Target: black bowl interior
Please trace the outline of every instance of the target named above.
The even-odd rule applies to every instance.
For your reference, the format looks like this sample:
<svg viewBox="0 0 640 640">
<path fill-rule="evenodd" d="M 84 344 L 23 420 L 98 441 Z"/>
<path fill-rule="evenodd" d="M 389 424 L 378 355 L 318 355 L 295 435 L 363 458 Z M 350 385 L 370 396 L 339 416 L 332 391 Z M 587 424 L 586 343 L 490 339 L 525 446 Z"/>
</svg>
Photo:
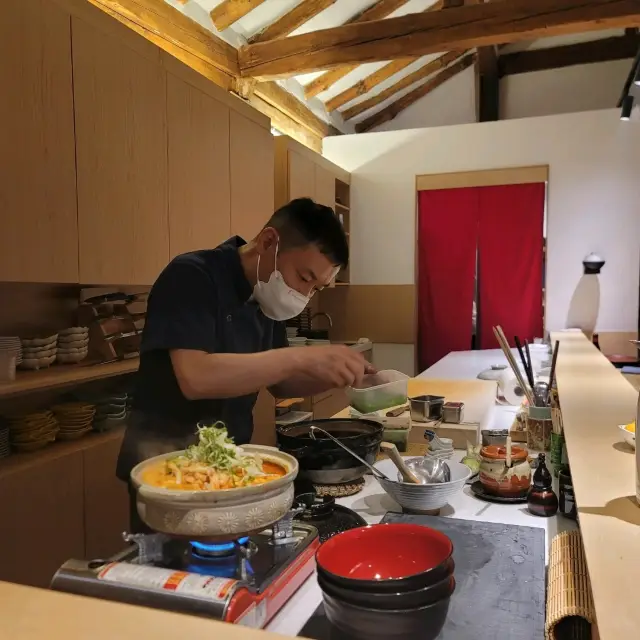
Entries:
<svg viewBox="0 0 640 640">
<path fill-rule="evenodd" d="M 450 556 L 445 561 L 429 570 L 408 577 L 385 580 L 367 580 L 348 578 L 329 572 L 319 564 L 316 565 L 318 577 L 322 576 L 329 584 L 338 586 L 348 590 L 355 590 L 366 593 L 393 593 L 417 590 L 438 583 L 452 575 L 455 569 L 454 559 Z"/>
<path fill-rule="evenodd" d="M 381 638 L 387 640 L 411 638 L 418 638 L 422 640 L 435 640 L 444 626 L 447 617 L 450 599 L 446 598 L 424 607 L 409 609 L 391 610 L 368 608 L 353 605 L 323 593 L 324 606 L 327 617 L 331 623 L 351 639 L 356 640 L 369 640 Z"/>
<path fill-rule="evenodd" d="M 324 593 L 345 602 L 360 606 L 378 609 L 386 609 L 390 610 L 415 608 L 432 604 L 440 600 L 449 598 L 455 590 L 455 579 L 452 573 L 435 584 L 415 590 L 384 592 L 371 592 L 354 589 L 348 589 L 332 582 L 322 575 L 317 576 L 319 585 Z"/>
</svg>

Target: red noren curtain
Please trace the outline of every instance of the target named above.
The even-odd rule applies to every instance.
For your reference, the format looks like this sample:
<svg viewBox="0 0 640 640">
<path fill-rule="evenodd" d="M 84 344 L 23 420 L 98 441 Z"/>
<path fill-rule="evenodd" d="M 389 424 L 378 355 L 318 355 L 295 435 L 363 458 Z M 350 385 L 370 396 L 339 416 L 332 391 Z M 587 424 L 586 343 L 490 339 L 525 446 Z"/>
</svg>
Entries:
<svg viewBox="0 0 640 640">
<path fill-rule="evenodd" d="M 478 259 L 479 301 L 478 306 L 479 328 L 479 349 L 496 348 L 498 344 L 493 334 L 492 327 L 497 324 L 501 325 L 510 344 L 514 346 L 513 339 L 516 334 L 523 341 L 543 336 L 542 278 L 543 260 L 543 225 L 545 190 L 545 183 L 535 183 L 478 188 L 479 217 L 478 246 Z"/>
<path fill-rule="evenodd" d="M 477 235 L 477 190 L 473 188 L 420 191 L 418 195 L 418 350 L 419 370 L 424 370 L 452 351 L 470 350 L 472 337 L 472 316 L 475 282 Z"/>
</svg>

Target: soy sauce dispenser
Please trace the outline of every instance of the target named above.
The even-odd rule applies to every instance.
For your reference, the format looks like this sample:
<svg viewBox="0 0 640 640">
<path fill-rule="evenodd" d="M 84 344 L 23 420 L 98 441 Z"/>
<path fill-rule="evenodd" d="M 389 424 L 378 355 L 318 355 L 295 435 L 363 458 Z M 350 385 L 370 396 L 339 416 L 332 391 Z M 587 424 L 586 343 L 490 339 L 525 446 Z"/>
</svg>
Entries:
<svg viewBox="0 0 640 640">
<path fill-rule="evenodd" d="M 557 512 L 558 506 L 558 499 L 552 488 L 552 477 L 545 463 L 545 454 L 541 452 L 538 456 L 538 464 L 533 476 L 533 482 L 527 496 L 528 508 L 529 512 L 535 515 L 543 517 L 551 517 Z"/>
</svg>

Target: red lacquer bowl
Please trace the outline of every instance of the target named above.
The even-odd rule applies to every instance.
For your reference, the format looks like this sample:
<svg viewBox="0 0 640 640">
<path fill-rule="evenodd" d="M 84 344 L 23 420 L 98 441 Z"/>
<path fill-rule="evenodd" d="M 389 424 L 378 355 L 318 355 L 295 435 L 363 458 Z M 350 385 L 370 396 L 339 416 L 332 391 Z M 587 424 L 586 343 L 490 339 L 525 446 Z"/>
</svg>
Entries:
<svg viewBox="0 0 640 640">
<path fill-rule="evenodd" d="M 352 529 L 332 537 L 321 546 L 316 555 L 318 573 L 331 581 L 346 587 L 366 591 L 411 590 L 434 584 L 453 572 L 454 565 L 452 560 L 453 544 L 445 534 L 431 528 L 413 524 L 387 523 Z"/>
</svg>

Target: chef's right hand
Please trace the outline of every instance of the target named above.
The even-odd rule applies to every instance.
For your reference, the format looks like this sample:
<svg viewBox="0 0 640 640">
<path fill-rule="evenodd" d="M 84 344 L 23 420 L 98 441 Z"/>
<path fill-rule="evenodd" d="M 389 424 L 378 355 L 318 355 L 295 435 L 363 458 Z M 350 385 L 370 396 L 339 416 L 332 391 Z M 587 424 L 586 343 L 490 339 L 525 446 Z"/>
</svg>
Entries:
<svg viewBox="0 0 640 640">
<path fill-rule="evenodd" d="M 359 385 L 367 369 L 368 362 L 363 355 L 344 345 L 332 345 L 328 346 L 322 346 L 298 348 L 291 348 L 292 355 L 296 358 L 299 372 L 321 382 L 336 388 Z"/>
</svg>

